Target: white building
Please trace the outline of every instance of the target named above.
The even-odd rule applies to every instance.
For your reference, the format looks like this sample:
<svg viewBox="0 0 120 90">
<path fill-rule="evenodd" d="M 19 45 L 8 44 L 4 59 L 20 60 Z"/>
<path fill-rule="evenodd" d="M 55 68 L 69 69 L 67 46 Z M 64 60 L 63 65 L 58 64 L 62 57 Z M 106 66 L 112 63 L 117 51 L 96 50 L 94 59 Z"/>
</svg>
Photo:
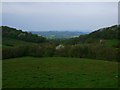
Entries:
<svg viewBox="0 0 120 90">
<path fill-rule="evenodd" d="M 64 46 L 60 44 L 61 45 L 56 46 L 56 50 L 58 50 L 64 48 Z"/>
</svg>

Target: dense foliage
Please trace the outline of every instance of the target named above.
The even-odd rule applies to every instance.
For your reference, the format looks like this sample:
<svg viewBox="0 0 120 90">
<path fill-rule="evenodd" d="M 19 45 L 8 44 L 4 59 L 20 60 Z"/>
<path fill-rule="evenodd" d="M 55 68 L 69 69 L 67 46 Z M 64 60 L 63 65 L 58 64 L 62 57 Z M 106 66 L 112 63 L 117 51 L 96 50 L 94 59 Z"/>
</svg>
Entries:
<svg viewBox="0 0 120 90">
<path fill-rule="evenodd" d="M 119 34 L 118 36 L 120 29 L 119 31 L 120 26 L 116 26 L 118 25 L 98 30 L 86 35 L 80 35 L 79 37 L 63 40 L 46 40 L 44 37 L 35 35 L 30 33 L 24 32 L 23 32 L 20 30 L 18 30 L 4 26 L 3 27 L 3 47 L 4 45 L 3 49 L 2 54 L 3 52 L 3 59 L 13 58 L 18 57 L 26 56 L 41 57 L 51 57 L 55 56 L 69 57 L 88 58 L 95 59 L 108 60 L 113 61 L 120 60 L 120 44 L 117 44 L 118 38 L 119 40 Z M 60 44 L 64 46 L 63 47 L 58 49 L 56 49 Z M 5 38 L 9 38 L 11 40 L 5 40 Z M 16 40 L 14 43 L 14 39 Z M 22 41 L 22 42 L 20 41 L 21 39 Z M 114 43 L 115 41 L 116 43 L 116 44 Z M 24 41 L 26 42 L 23 42 Z"/>
<path fill-rule="evenodd" d="M 120 29 L 120 25 L 114 25 L 114 26 L 100 29 L 89 34 L 89 37 L 96 38 L 109 39 L 117 39 L 118 29 L 119 27 Z"/>
</svg>

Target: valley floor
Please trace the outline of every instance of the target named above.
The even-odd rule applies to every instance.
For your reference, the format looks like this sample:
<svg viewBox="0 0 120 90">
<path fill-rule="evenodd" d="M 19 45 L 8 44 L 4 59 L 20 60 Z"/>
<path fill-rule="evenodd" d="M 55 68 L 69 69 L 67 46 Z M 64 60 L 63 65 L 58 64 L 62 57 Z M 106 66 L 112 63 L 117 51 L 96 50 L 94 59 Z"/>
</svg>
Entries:
<svg viewBox="0 0 120 90">
<path fill-rule="evenodd" d="M 113 62 L 97 60 L 85 59 L 76 58 L 58 57 L 49 57 L 43 58 L 25 57 L 21 57 L 23 58 L 18 58 L 6 60 L 3 60 L 3 83 L 3 88 L 106 88 L 106 87 L 110 88 L 117 87 L 118 85 L 118 66 L 117 62 Z"/>
</svg>

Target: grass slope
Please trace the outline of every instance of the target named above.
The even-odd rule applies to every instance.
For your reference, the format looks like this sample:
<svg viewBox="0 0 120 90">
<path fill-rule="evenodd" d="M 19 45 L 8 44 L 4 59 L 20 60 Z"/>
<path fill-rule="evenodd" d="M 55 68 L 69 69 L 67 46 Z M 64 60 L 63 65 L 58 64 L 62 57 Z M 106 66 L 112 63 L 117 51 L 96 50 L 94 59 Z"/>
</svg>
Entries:
<svg viewBox="0 0 120 90">
<path fill-rule="evenodd" d="M 116 62 L 112 62 L 97 60 L 84 59 L 74 58 L 56 57 L 39 58 L 29 57 L 21 57 L 23 58 L 18 58 L 6 60 L 3 61 L 3 88 L 45 88 L 98 88 L 113 87 L 117 87 L 118 84 L 117 79 L 118 81 L 117 72 L 117 64 Z"/>
<path fill-rule="evenodd" d="M 8 38 L 3 38 L 3 40 L 2 44 L 3 42 L 2 46 L 3 48 L 7 48 L 19 46 L 24 45 L 36 45 L 37 43 L 28 42 L 20 40 Z"/>
<path fill-rule="evenodd" d="M 106 40 L 106 43 L 105 43 L 107 47 L 113 47 L 118 45 L 119 41 L 116 39 L 112 39 L 110 40 Z"/>
</svg>

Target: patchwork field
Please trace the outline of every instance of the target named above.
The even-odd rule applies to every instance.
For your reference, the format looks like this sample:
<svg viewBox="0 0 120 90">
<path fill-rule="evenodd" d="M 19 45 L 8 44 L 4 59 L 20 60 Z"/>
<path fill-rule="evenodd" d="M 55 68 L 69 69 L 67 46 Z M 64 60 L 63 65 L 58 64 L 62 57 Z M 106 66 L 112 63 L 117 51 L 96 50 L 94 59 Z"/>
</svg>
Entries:
<svg viewBox="0 0 120 90">
<path fill-rule="evenodd" d="M 117 64 L 116 62 L 112 62 L 99 60 L 81 59 L 77 58 L 73 58 L 57 57 L 36 58 L 32 57 L 23 57 L 21 58 L 17 58 L 5 60 L 3 60 L 3 88 L 103 88 L 110 87 L 110 88 L 119 86 L 118 85 L 118 81 Z"/>
</svg>

